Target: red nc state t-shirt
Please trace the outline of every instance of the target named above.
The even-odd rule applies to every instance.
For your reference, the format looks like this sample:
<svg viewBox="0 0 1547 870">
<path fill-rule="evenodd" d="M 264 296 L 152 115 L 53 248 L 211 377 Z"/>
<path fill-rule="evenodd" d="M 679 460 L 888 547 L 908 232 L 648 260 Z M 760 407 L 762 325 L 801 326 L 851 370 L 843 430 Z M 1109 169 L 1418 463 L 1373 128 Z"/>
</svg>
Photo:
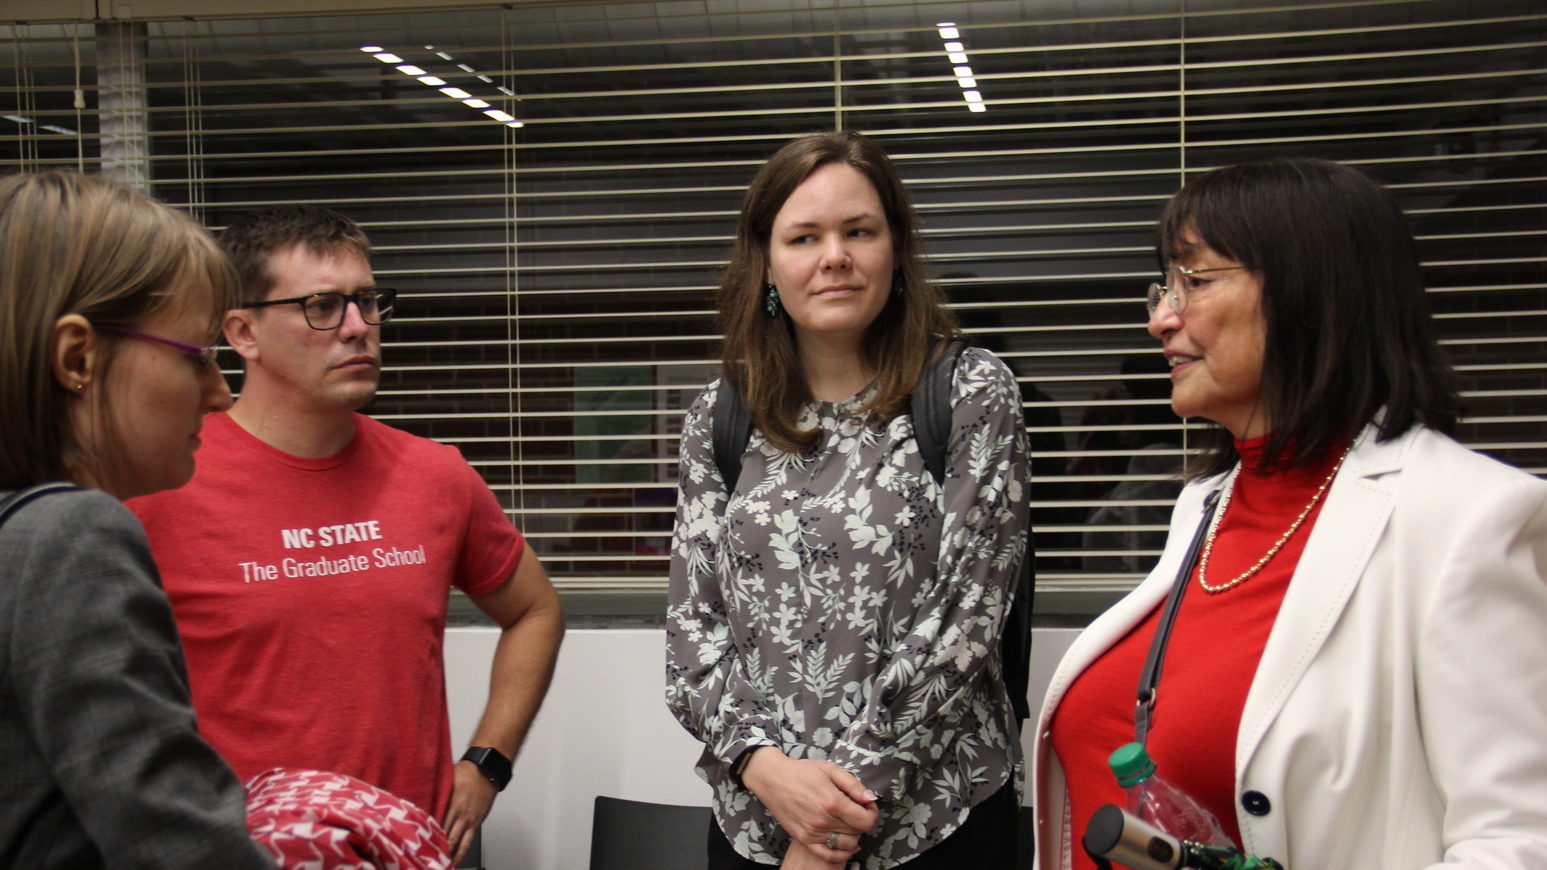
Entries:
<svg viewBox="0 0 1547 870">
<path fill-rule="evenodd" d="M 473 595 L 491 592 L 512 574 L 525 544 L 484 482 L 454 449 L 355 415 L 357 436 L 341 454 L 323 459 L 296 458 L 263 444 L 222 413 L 207 416 L 195 476 L 186 487 L 129 501 L 146 528 L 184 643 L 199 730 L 244 779 L 277 766 L 340 772 L 370 782 L 442 817 L 452 785 L 452 757 L 445 695 L 442 645 L 449 591 L 453 585 Z"/>
</svg>

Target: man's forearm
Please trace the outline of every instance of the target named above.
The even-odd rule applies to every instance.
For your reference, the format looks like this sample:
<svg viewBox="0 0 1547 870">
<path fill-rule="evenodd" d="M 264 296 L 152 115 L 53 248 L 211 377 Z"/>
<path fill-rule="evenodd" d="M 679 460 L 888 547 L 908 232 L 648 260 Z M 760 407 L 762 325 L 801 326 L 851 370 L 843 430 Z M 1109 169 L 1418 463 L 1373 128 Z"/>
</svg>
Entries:
<svg viewBox="0 0 1547 870">
<path fill-rule="evenodd" d="M 554 594 L 551 599 L 534 606 L 518 620 L 502 630 L 491 668 L 489 695 L 484 712 L 470 742 L 474 746 L 489 746 L 514 759 L 546 694 L 551 681 L 556 657 L 564 631 L 563 608 Z"/>
</svg>

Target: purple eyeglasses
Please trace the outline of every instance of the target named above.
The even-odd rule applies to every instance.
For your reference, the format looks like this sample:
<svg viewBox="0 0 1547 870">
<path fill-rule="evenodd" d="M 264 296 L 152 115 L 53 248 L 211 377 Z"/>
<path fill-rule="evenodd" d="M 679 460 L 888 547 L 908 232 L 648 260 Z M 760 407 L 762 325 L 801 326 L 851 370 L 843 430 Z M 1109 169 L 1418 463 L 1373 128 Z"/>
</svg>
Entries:
<svg viewBox="0 0 1547 870">
<path fill-rule="evenodd" d="M 98 325 L 99 329 L 133 338 L 154 342 L 176 349 L 191 357 L 202 366 L 215 369 L 218 346 L 202 347 L 126 328 L 107 325 Z"/>
</svg>

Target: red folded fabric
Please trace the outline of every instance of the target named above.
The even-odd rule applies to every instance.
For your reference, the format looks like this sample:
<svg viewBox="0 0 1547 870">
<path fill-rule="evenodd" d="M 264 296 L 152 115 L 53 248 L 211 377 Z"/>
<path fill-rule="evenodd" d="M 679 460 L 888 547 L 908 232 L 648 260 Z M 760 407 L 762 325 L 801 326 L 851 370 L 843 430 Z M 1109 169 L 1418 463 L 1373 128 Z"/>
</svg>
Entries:
<svg viewBox="0 0 1547 870">
<path fill-rule="evenodd" d="M 277 858 L 280 867 L 310 870 L 451 870 L 446 836 L 433 817 L 409 801 L 345 774 L 276 768 L 253 777 L 246 783 L 249 834 Z"/>
</svg>

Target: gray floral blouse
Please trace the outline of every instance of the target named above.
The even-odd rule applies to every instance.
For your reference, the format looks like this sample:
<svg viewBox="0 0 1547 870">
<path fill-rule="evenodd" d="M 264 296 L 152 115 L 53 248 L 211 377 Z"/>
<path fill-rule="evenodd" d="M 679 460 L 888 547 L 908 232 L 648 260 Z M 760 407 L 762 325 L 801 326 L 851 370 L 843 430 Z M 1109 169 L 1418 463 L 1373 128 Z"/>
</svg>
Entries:
<svg viewBox="0 0 1547 870">
<path fill-rule="evenodd" d="M 776 745 L 791 757 L 830 760 L 857 775 L 880 799 L 880 819 L 856 856 L 867 870 L 893 867 L 924 852 L 961 826 L 970 809 L 1014 778 L 1019 791 L 1022 765 L 1011 708 L 1001 680 L 998 639 L 1027 537 L 1028 459 L 1019 393 L 1010 369 L 986 350 L 967 348 L 959 359 L 952 391 L 952 426 L 944 486 L 937 486 L 918 451 L 909 414 L 869 426 L 856 414 L 869 392 L 841 402 L 809 404 L 802 423 L 824 432 L 817 446 L 805 456 L 777 451 L 754 431 L 730 503 L 712 455 L 711 428 L 716 383 L 702 391 L 685 416 L 667 619 L 667 701 L 675 717 L 705 745 L 697 770 L 711 784 L 717 821 L 738 853 L 761 863 L 779 864 L 789 840 L 772 815 L 730 775 L 730 765 L 750 746 Z"/>
</svg>

